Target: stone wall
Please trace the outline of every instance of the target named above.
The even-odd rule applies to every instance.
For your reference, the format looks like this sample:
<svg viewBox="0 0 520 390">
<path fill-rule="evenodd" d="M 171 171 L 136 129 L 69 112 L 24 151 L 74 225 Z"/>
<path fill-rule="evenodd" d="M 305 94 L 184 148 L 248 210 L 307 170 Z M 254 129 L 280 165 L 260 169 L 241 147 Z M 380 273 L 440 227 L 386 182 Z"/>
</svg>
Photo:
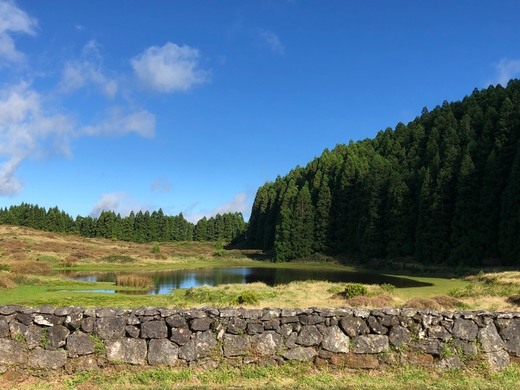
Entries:
<svg viewBox="0 0 520 390">
<path fill-rule="evenodd" d="M 62 369 L 72 372 L 99 368 L 110 364 L 161 365 L 173 366 L 180 365 L 213 367 L 224 361 L 234 365 L 280 363 L 288 360 L 311 361 L 318 365 L 334 365 L 365 369 L 376 368 L 382 365 L 407 363 L 443 368 L 461 367 L 485 361 L 494 369 L 502 369 L 520 357 L 520 313 L 468 312 L 437 312 L 428 310 L 339 308 L 333 309 L 266 309 L 258 310 L 209 308 L 185 310 L 159 308 L 115 309 L 110 308 L 88 309 L 73 307 L 56 308 L 45 306 L 34 308 L 14 306 L 0 306 L 0 371 L 4 372 L 12 366 L 35 370 Z"/>
</svg>

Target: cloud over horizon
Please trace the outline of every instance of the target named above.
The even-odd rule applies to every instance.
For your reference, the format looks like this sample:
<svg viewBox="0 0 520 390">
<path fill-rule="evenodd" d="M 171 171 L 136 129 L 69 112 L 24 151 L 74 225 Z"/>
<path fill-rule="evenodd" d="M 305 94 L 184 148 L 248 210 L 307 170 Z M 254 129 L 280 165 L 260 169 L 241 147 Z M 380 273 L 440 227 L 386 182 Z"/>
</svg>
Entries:
<svg viewBox="0 0 520 390">
<path fill-rule="evenodd" d="M 128 196 L 126 192 L 119 192 L 115 193 L 111 193 L 103 194 L 93 207 L 89 215 L 91 218 L 97 218 L 104 211 L 111 211 L 124 217 L 128 216 L 132 212 L 145 211 L 150 210 L 150 206 L 142 204 Z"/>
<path fill-rule="evenodd" d="M 244 214 L 250 211 L 251 205 L 248 201 L 247 194 L 243 192 L 236 194 L 234 198 L 230 201 L 220 205 L 211 210 L 205 210 L 191 215 L 191 211 L 196 204 L 192 205 L 189 209 L 184 210 L 183 215 L 189 222 L 196 223 L 204 217 L 209 218 L 216 216 L 218 214 L 240 212 Z"/>
<path fill-rule="evenodd" d="M 186 91 L 197 85 L 202 84 L 208 81 L 209 71 L 203 70 L 199 68 L 199 50 L 186 45 L 179 46 L 171 42 L 168 42 L 161 47 L 155 46 L 149 47 L 130 61 L 135 74 L 145 87 L 158 92 L 167 93 L 171 93 L 181 91 Z"/>
<path fill-rule="evenodd" d="M 516 78 L 520 76 L 520 59 L 514 59 L 502 58 L 495 66 L 496 73 L 494 81 L 489 84 L 500 84 L 504 87 L 506 87 L 508 82 L 513 78 Z"/>
</svg>

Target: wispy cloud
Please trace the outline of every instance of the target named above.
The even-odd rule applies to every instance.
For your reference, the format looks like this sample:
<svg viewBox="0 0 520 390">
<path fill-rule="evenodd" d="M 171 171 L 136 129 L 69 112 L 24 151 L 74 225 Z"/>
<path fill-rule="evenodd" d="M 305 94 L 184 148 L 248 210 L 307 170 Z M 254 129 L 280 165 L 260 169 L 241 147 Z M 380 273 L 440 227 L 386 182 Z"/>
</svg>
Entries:
<svg viewBox="0 0 520 390">
<path fill-rule="evenodd" d="M 23 82 L 16 85 L 0 91 L 0 140 L 0 157 L 4 159 L 0 167 L 0 194 L 14 194 L 22 190 L 22 183 L 15 177 L 18 166 L 24 159 L 44 156 L 50 153 L 60 153 L 70 155 L 69 142 L 74 132 L 74 124 L 70 117 L 59 113 L 51 113 L 44 107 L 41 95 L 32 89 L 28 83 Z"/>
<path fill-rule="evenodd" d="M 251 205 L 248 201 L 246 193 L 238 193 L 231 201 L 218 206 L 211 210 L 208 210 L 195 213 L 192 213 L 193 208 L 184 210 L 183 214 L 188 221 L 195 223 L 204 217 L 210 218 L 219 214 L 234 212 L 240 212 L 243 214 L 247 213 L 250 209 Z"/>
<path fill-rule="evenodd" d="M 3 61 L 5 61 L 13 63 L 23 61 L 25 57 L 24 54 L 17 50 L 13 39 L 10 33 L 21 33 L 31 35 L 36 35 L 37 22 L 36 19 L 32 18 L 25 12 L 16 6 L 12 1 L 6 0 L 0 0 L 0 61 L 0 68 Z"/>
<path fill-rule="evenodd" d="M 499 63 L 495 65 L 495 71 L 496 73 L 493 79 L 489 84 L 501 84 L 504 88 L 509 81 L 513 78 L 520 76 L 520 59 L 512 59 L 502 58 Z"/>
<path fill-rule="evenodd" d="M 111 107 L 107 112 L 104 118 L 99 123 L 84 127 L 80 133 L 93 136 L 104 135 L 123 135 L 131 133 L 134 133 L 146 138 L 150 138 L 154 136 L 156 123 L 155 115 L 145 109 L 141 109 L 136 111 L 130 111 L 123 107 Z"/>
<path fill-rule="evenodd" d="M 129 215 L 132 211 L 136 212 L 150 210 L 150 207 L 135 200 L 130 198 L 125 192 L 113 193 L 103 194 L 93 208 L 89 215 L 94 218 L 98 218 L 102 211 L 112 211 L 124 217 Z"/>
<path fill-rule="evenodd" d="M 209 71 L 200 69 L 199 64 L 199 53 L 197 49 L 185 45 L 179 46 L 168 41 L 163 47 L 153 46 L 148 48 L 143 52 L 131 60 L 131 64 L 135 73 L 144 86 L 152 90 L 164 93 L 169 93 L 188 90 L 197 85 L 208 81 Z"/>
<path fill-rule="evenodd" d="M 171 191 L 172 187 L 171 183 L 166 179 L 166 178 L 162 177 L 153 181 L 151 185 L 150 190 L 153 192 L 163 193 L 167 193 Z"/>
<path fill-rule="evenodd" d="M 118 85 L 115 80 L 106 76 L 102 68 L 102 59 L 98 45 L 95 41 L 91 40 L 83 47 L 81 58 L 78 60 L 69 61 L 65 64 L 61 80 L 59 84 L 59 89 L 65 93 L 69 93 L 86 86 L 91 83 L 97 86 L 103 94 L 108 98 L 114 98 L 118 90 Z"/>
<path fill-rule="evenodd" d="M 279 54 L 285 54 L 285 48 L 277 34 L 270 30 L 264 29 L 258 29 L 258 34 L 263 44 L 267 46 L 272 52 Z"/>
</svg>

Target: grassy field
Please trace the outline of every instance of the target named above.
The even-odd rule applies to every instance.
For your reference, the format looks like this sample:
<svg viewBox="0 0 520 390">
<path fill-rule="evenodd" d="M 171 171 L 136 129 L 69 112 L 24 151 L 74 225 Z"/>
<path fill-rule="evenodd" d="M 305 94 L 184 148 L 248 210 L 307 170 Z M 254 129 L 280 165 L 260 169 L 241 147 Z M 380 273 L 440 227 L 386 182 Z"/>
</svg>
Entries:
<svg viewBox="0 0 520 390">
<path fill-rule="evenodd" d="M 437 309 L 465 309 L 518 310 L 520 291 L 520 272 L 479 273 L 465 278 L 450 278 L 410 275 L 394 275 L 432 284 L 424 287 L 402 288 L 374 285 L 368 286 L 365 294 L 353 298 L 340 295 L 350 284 L 315 281 L 292 282 L 286 285 L 270 286 L 260 283 L 174 290 L 171 294 L 159 295 L 133 295 L 106 293 L 97 291 L 132 290 L 139 291 L 145 280 L 149 280 L 146 273 L 154 271 L 210 267 L 279 267 L 311 270 L 346 270 L 355 271 L 357 269 L 330 261 L 322 263 L 276 263 L 254 260 L 263 256 L 259 251 L 222 251 L 213 243 L 186 242 L 141 244 L 98 239 L 88 239 L 72 235 L 64 235 L 11 226 L 0 226 L 0 304 L 17 304 L 33 306 L 44 304 L 56 305 L 132 307 L 145 306 L 178 307 L 215 306 L 274 307 L 335 307 L 339 306 L 394 307 L 410 306 Z M 84 271 L 122 271 L 134 274 L 117 283 L 99 282 L 79 282 L 55 275 L 59 270 Z"/>
<path fill-rule="evenodd" d="M 148 368 L 116 366 L 104 370 L 72 375 L 62 374 L 39 378 L 20 373 L 12 375 L 0 382 L 0 388 L 32 390 L 41 389 L 53 390 L 128 389 L 283 389 L 289 388 L 302 389 L 468 389 L 515 389 L 520 381 L 520 367 L 514 364 L 502 372 L 492 372 L 483 366 L 470 369 L 444 371 L 409 366 L 387 367 L 383 370 L 373 370 L 367 371 L 328 367 L 317 367 L 304 363 L 286 364 L 279 366 L 265 366 L 251 365 L 240 368 L 224 365 L 214 369 L 162 368 Z"/>
</svg>

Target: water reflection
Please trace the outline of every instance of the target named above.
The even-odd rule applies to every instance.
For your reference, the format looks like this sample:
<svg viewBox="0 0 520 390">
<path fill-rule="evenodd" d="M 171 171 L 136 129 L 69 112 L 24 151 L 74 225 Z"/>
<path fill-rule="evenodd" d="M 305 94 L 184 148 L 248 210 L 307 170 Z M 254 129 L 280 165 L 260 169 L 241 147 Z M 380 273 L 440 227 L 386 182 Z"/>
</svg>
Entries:
<svg viewBox="0 0 520 390">
<path fill-rule="evenodd" d="M 197 287 L 205 285 L 212 286 L 223 284 L 244 284 L 258 282 L 262 282 L 270 286 L 289 283 L 294 281 L 317 280 L 336 282 L 349 282 L 369 284 L 391 284 L 397 287 L 415 287 L 428 286 L 429 284 L 410 279 L 368 272 L 357 272 L 351 271 L 281 268 L 262 268 L 238 267 L 236 268 L 208 268 L 185 270 L 151 272 L 145 274 L 154 280 L 156 287 L 149 291 L 123 291 L 113 290 L 117 293 L 134 294 L 150 294 L 154 295 L 170 293 L 172 289 Z M 112 272 L 102 273 L 79 273 L 71 271 L 64 271 L 63 275 L 78 281 L 99 282 L 115 282 L 117 274 Z"/>
</svg>

